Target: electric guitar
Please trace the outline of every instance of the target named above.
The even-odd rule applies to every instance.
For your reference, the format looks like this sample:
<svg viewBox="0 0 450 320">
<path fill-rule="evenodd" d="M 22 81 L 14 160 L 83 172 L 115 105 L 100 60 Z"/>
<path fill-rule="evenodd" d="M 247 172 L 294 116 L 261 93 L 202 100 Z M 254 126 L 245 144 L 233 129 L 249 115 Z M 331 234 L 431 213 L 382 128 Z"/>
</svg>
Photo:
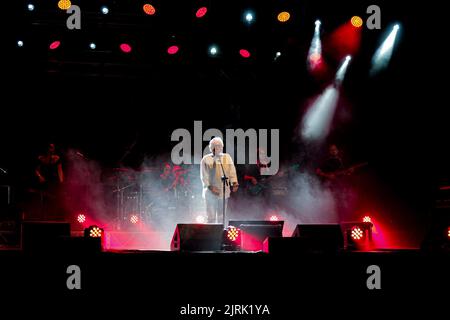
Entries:
<svg viewBox="0 0 450 320">
<path fill-rule="evenodd" d="M 368 162 L 364 162 L 352 166 L 345 169 L 338 170 L 331 172 L 326 173 L 322 173 L 323 176 L 328 179 L 334 179 L 338 177 L 345 176 L 347 176 L 353 174 L 355 170 L 359 169 L 368 165 Z"/>
</svg>

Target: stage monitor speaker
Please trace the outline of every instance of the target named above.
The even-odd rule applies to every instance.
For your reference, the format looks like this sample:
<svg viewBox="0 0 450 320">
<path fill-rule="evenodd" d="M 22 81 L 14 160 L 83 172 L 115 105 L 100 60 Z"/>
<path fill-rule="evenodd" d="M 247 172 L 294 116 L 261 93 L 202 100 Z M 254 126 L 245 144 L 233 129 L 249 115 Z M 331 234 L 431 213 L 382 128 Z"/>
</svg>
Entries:
<svg viewBox="0 0 450 320">
<path fill-rule="evenodd" d="M 34 221 L 22 222 L 22 241 L 21 246 L 24 251 L 46 251 L 60 248 L 61 242 L 61 238 L 66 237 L 70 237 L 70 223 L 66 222 L 39 221 L 41 222 Z"/>
<path fill-rule="evenodd" d="M 301 245 L 299 249 L 304 252 L 317 253 L 334 253 L 344 248 L 344 239 L 341 227 L 339 224 L 298 224 L 293 232 L 292 237 L 299 238 L 301 239 Z"/>
<path fill-rule="evenodd" d="M 264 242 L 266 238 L 271 237 L 282 237 L 282 233 L 284 224 L 284 221 L 264 221 L 258 220 L 254 221 L 250 220 L 246 221 L 242 220 L 236 220 L 231 222 L 230 220 L 229 225 L 239 228 L 241 231 L 241 250 L 248 251 L 262 251 L 264 248 Z"/>
<path fill-rule="evenodd" d="M 224 229 L 223 224 L 177 224 L 171 243 L 171 251 L 218 251 L 222 249 L 223 235 Z"/>
</svg>

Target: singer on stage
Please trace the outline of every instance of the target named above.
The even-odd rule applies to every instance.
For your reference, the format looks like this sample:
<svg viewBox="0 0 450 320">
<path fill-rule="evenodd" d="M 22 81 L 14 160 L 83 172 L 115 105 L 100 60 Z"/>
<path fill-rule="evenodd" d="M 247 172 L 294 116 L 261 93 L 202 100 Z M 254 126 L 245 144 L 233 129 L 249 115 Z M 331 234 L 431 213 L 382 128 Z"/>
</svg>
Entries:
<svg viewBox="0 0 450 320">
<path fill-rule="evenodd" d="M 200 164 L 200 175 L 203 186 L 203 197 L 206 202 L 206 207 L 208 218 L 208 223 L 221 223 L 223 220 L 223 203 L 224 199 L 223 194 L 223 186 L 222 177 L 225 176 L 227 178 L 225 182 L 225 211 L 227 204 L 227 200 L 230 196 L 230 190 L 234 192 L 238 191 L 238 183 L 235 166 L 231 157 L 229 154 L 223 152 L 224 143 L 220 137 L 215 137 L 210 141 L 209 146 L 211 153 L 204 156 Z"/>
</svg>

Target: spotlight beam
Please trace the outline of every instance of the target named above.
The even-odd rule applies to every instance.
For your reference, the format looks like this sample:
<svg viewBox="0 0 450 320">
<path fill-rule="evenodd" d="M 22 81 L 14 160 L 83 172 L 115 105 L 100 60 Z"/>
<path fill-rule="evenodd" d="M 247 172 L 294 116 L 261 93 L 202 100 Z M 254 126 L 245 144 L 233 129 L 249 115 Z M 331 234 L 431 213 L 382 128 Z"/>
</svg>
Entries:
<svg viewBox="0 0 450 320">
<path fill-rule="evenodd" d="M 348 66 L 351 60 L 351 56 L 347 56 L 339 68 L 336 74 L 335 79 L 335 84 L 337 85 L 341 85 L 342 81 L 343 81 L 348 68 Z"/>
<path fill-rule="evenodd" d="M 321 141 L 328 135 L 337 104 L 339 95 L 338 89 L 330 84 L 324 91 L 313 103 L 308 110 L 303 119 L 301 135 L 303 139 L 310 141 Z"/>
<path fill-rule="evenodd" d="M 316 68 L 320 63 L 322 54 L 322 47 L 320 37 L 320 27 L 321 23 L 318 19 L 315 23 L 315 29 L 314 33 L 308 53 L 308 55 L 307 64 L 310 70 L 312 70 Z"/>
<path fill-rule="evenodd" d="M 399 27 L 398 23 L 392 29 L 392 30 L 388 36 L 377 50 L 374 55 L 372 59 L 372 64 L 370 72 L 370 75 L 374 75 L 378 73 L 387 67 L 391 59 L 395 42 L 398 33 Z"/>
</svg>

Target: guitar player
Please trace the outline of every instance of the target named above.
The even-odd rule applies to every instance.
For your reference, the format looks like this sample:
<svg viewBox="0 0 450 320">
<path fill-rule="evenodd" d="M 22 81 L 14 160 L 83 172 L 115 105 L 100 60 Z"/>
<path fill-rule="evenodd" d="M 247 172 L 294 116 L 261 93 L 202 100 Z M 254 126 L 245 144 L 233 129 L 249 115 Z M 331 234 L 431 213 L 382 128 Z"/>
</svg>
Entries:
<svg viewBox="0 0 450 320">
<path fill-rule="evenodd" d="M 338 177 L 340 172 L 344 172 L 345 169 L 343 160 L 341 154 L 340 150 L 338 148 L 335 144 L 330 144 L 328 151 L 328 157 L 320 167 L 316 169 L 316 173 L 319 177 L 324 178 L 325 181 L 330 180 L 334 180 Z M 350 171 L 346 174 L 352 174 L 354 170 L 349 169 Z"/>
<path fill-rule="evenodd" d="M 316 173 L 321 179 L 323 183 L 323 187 L 331 191 L 334 196 L 337 213 L 341 219 L 347 219 L 351 216 L 357 201 L 355 192 L 352 192 L 352 179 L 347 179 L 352 176 L 356 169 L 367 165 L 367 163 L 362 163 L 349 167 L 346 166 L 342 156 L 342 152 L 335 144 L 331 144 L 328 149 L 328 156 L 321 166 L 316 169 Z"/>
</svg>

